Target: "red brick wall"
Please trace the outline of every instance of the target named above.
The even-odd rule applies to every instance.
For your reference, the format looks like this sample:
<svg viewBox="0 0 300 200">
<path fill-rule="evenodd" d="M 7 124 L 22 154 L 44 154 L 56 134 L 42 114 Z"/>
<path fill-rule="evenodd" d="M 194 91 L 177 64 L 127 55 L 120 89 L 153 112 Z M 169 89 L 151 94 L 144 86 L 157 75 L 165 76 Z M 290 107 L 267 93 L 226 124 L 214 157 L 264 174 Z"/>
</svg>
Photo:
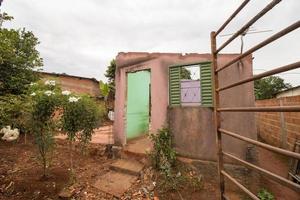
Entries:
<svg viewBox="0 0 300 200">
<path fill-rule="evenodd" d="M 54 74 L 55 75 L 46 74 L 42 74 L 42 77 L 45 79 L 53 79 L 57 81 L 58 81 L 61 86 L 62 90 L 68 90 L 75 93 L 80 94 L 87 94 L 95 97 L 100 95 L 99 84 L 95 81 L 88 79 L 84 79 L 75 77 L 63 76 L 64 75 L 59 76 Z"/>
<path fill-rule="evenodd" d="M 296 140 L 300 140 L 300 112 L 273 113 L 271 112 L 267 113 L 261 112 L 263 113 L 256 113 L 256 122 L 259 136 L 268 143 L 278 147 L 286 148 L 287 149 L 292 150 L 294 146 Z M 272 99 L 262 100 L 256 100 L 256 106 L 281 106 L 279 105 L 286 106 L 291 106 L 300 105 L 300 96 L 294 96 L 290 97 L 285 97 Z"/>
</svg>

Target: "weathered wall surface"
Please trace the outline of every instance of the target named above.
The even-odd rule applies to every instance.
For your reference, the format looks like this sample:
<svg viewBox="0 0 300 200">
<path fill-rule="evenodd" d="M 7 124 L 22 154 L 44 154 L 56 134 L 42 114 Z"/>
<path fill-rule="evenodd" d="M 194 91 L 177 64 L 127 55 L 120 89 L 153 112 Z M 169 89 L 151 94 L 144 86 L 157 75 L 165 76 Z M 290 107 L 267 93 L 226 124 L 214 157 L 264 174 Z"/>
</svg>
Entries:
<svg viewBox="0 0 300 200">
<path fill-rule="evenodd" d="M 211 160 L 216 159 L 216 139 L 214 131 L 213 120 L 213 115 L 212 108 L 207 108 L 198 106 L 188 107 L 169 107 L 169 126 L 173 136 L 174 144 L 176 151 L 181 155 L 192 158 L 196 158 L 204 160 Z"/>
<path fill-rule="evenodd" d="M 275 146 L 284 148 L 292 151 L 296 140 L 300 140 L 300 112 L 285 112 L 287 113 L 270 112 L 266 113 L 262 112 L 256 114 L 256 122 L 257 126 L 258 134 L 264 141 Z M 292 97 L 273 98 L 275 99 L 257 100 L 256 102 L 256 106 L 287 106 L 300 105 L 300 96 L 290 96 Z"/>
<path fill-rule="evenodd" d="M 75 93 L 82 94 L 86 94 L 96 97 L 100 96 L 99 83 L 95 80 L 84 78 L 69 76 L 60 75 L 47 73 L 41 73 L 42 78 L 47 79 L 56 79 L 59 83 L 61 86 L 62 90 L 67 90 L 71 91 Z"/>
<path fill-rule="evenodd" d="M 182 107 L 174 107 L 169 108 L 169 125 L 174 137 L 175 147 L 180 154 L 190 157 L 205 160 L 216 160 L 216 135 L 214 131 L 213 114 L 213 109 L 202 107 Z M 222 128 L 253 139 L 257 139 L 256 134 L 255 121 L 255 117 L 254 113 L 221 113 Z M 220 97 L 221 107 L 237 107 L 242 106 L 249 107 L 253 107 L 255 102 L 254 97 L 253 83 L 248 83 L 241 86 L 229 89 L 221 92 Z M 237 64 L 230 67 L 220 73 L 219 80 L 219 85 L 227 85 L 252 75 L 252 60 L 250 56 L 243 61 L 243 67 Z M 241 158 L 246 159 L 248 144 L 225 135 L 223 135 L 223 150 L 235 154 Z M 234 55 L 227 55 L 219 57 L 219 65 L 226 63 L 234 57 Z"/>
</svg>

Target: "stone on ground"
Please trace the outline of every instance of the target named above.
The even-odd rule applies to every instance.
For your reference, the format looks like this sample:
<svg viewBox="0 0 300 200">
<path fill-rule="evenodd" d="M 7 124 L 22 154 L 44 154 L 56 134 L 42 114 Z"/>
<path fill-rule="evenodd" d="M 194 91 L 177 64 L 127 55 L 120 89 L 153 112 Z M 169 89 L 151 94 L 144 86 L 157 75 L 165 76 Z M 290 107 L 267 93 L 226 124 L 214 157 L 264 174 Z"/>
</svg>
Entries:
<svg viewBox="0 0 300 200">
<path fill-rule="evenodd" d="M 99 178 L 94 185 L 94 187 L 106 193 L 110 194 L 119 198 L 126 192 L 137 179 L 137 176 L 135 176 L 123 173 L 112 171 L 111 171 L 107 173 L 99 177 Z"/>
</svg>

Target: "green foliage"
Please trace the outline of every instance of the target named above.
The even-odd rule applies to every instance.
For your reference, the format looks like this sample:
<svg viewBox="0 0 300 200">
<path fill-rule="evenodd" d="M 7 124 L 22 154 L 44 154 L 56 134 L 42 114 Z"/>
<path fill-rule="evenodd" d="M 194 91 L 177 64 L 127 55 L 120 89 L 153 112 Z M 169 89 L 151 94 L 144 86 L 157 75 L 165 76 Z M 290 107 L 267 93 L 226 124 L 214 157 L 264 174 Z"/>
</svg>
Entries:
<svg viewBox="0 0 300 200">
<path fill-rule="evenodd" d="M 282 91 L 291 87 L 292 86 L 288 83 L 285 83 L 283 79 L 277 76 L 268 76 L 270 77 L 263 78 L 254 82 L 254 86 L 255 94 L 256 99 L 267 99 L 274 98 L 278 92 Z"/>
<path fill-rule="evenodd" d="M 12 128 L 16 128 L 20 129 L 20 131 L 24 133 L 24 132 L 28 131 L 27 123 L 30 117 L 30 98 L 26 95 L 7 95 L 3 96 L 0 96 L 0 128 L 8 125 L 12 127 Z"/>
<path fill-rule="evenodd" d="M 68 134 L 68 139 L 73 141 L 77 138 L 79 139 L 83 139 L 83 142 L 86 142 L 90 140 L 94 129 L 97 127 L 100 119 L 98 105 L 90 98 L 86 96 L 79 97 L 71 96 L 64 102 L 63 108 L 62 125 L 63 130 Z M 71 99 L 74 98 L 74 101 Z"/>
<path fill-rule="evenodd" d="M 107 113 L 108 115 L 108 109 L 106 103 L 107 102 L 100 101 L 96 101 L 97 106 L 98 108 L 98 112 L 100 120 L 100 123 L 108 119 Z"/>
<path fill-rule="evenodd" d="M 152 166 L 160 173 L 159 178 L 160 181 L 159 186 L 161 192 L 172 190 L 176 190 L 179 196 L 181 196 L 179 190 L 183 190 L 187 187 L 192 188 L 196 191 L 202 189 L 203 185 L 202 176 L 190 167 L 182 163 L 176 161 L 176 152 L 172 146 L 172 136 L 167 128 L 165 128 L 158 130 L 158 133 L 150 135 L 150 137 L 153 143 L 153 149 L 149 155 L 152 162 Z"/>
<path fill-rule="evenodd" d="M 108 83 L 103 83 L 105 82 L 101 81 L 99 82 L 99 86 L 101 94 L 101 95 L 105 96 L 104 97 L 106 101 L 110 93 L 111 89 Z"/>
<path fill-rule="evenodd" d="M 178 190 L 184 190 L 187 186 L 187 188 L 191 188 L 195 191 L 200 191 L 203 187 L 203 182 L 202 175 L 200 174 L 195 170 L 186 164 L 182 163 L 177 163 L 176 167 L 172 168 L 172 172 L 171 176 L 166 177 L 163 173 L 162 175 L 163 175 L 160 179 L 159 185 L 161 189 L 162 193 L 163 191 Z"/>
<path fill-rule="evenodd" d="M 181 73 L 180 71 L 181 79 L 191 79 L 191 72 L 184 67 L 181 67 Z"/>
<path fill-rule="evenodd" d="M 258 192 L 258 196 L 260 200 L 274 200 L 275 199 L 272 193 L 271 194 L 268 190 L 264 189 L 262 189 Z"/>
<path fill-rule="evenodd" d="M 10 21 L 14 18 L 13 17 L 8 15 L 8 14 L 4 12 L 5 13 L 0 13 L 0 18 L 4 21 Z M 1 27 L 0 26 L 0 28 L 1 28 Z"/>
<path fill-rule="evenodd" d="M 109 78 L 108 79 L 108 83 L 110 88 L 110 90 L 114 95 L 115 91 L 115 80 L 116 66 L 116 62 L 114 58 L 113 61 L 112 59 L 109 66 L 107 66 L 106 74 L 105 72 L 105 77 Z"/>
<path fill-rule="evenodd" d="M 175 165 L 176 159 L 176 151 L 173 149 L 172 144 L 172 137 L 167 128 L 159 129 L 157 134 L 151 134 L 150 136 L 153 143 L 154 144 L 152 152 L 150 154 L 151 161 L 154 168 L 163 172 L 167 177 L 171 176 L 171 170 L 174 165 Z"/>
<path fill-rule="evenodd" d="M 44 172 L 43 176 L 45 177 L 47 172 L 47 168 L 49 167 L 52 155 L 52 152 L 55 144 L 54 140 L 54 136 L 59 118 L 55 117 L 56 111 L 60 108 L 61 100 L 61 94 L 60 87 L 56 86 L 55 81 L 51 81 L 41 82 L 31 85 L 31 88 L 29 88 L 29 92 L 31 97 L 32 104 L 31 113 L 31 118 L 30 122 L 31 132 L 35 139 L 36 144 L 38 148 L 38 157 L 42 164 Z"/>
<path fill-rule="evenodd" d="M 0 28 L 0 95 L 11 94 L 24 94 L 29 84 L 30 83 L 36 81 L 38 78 L 36 74 L 33 70 L 39 69 L 42 65 L 42 60 L 39 53 L 36 49 L 36 47 L 39 43 L 37 38 L 35 37 L 33 33 L 24 29 L 15 30 L 13 29 Z M 13 18 L 7 15 L 8 14 L 3 14 L 7 21 Z"/>
<path fill-rule="evenodd" d="M 67 134 L 69 142 L 70 159 L 71 179 L 74 179 L 73 166 L 73 142 L 77 139 L 80 143 L 83 151 L 86 145 L 91 139 L 95 129 L 98 125 L 100 118 L 98 105 L 90 97 L 84 96 L 78 97 L 71 95 L 64 98 L 63 108 L 62 123 L 62 130 Z"/>
</svg>

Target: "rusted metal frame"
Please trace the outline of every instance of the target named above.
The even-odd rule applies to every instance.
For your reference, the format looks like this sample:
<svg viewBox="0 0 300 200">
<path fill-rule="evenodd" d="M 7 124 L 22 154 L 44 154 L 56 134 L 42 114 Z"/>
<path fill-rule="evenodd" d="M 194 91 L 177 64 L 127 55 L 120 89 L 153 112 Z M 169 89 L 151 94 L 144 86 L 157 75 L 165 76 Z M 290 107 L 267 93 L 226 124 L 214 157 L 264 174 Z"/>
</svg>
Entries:
<svg viewBox="0 0 300 200">
<path fill-rule="evenodd" d="M 300 154 L 295 152 L 290 151 L 275 147 L 271 145 L 266 144 L 249 138 L 235 133 L 224 129 L 219 129 L 220 133 L 221 131 L 222 133 L 230 136 L 250 143 L 268 150 L 288 156 L 293 158 L 298 159 L 300 160 Z"/>
<path fill-rule="evenodd" d="M 286 106 L 282 107 L 278 106 L 273 106 L 269 107 L 230 107 L 218 108 L 217 111 L 222 112 L 300 112 L 300 106 Z"/>
<path fill-rule="evenodd" d="M 249 0 L 245 0 L 234 12 L 225 22 L 216 32 L 215 35 L 216 37 L 221 31 L 222 33 L 222 31 L 232 20 L 246 5 L 251 1 Z"/>
<path fill-rule="evenodd" d="M 256 51 L 261 48 L 269 44 L 287 34 L 295 30 L 300 27 L 300 20 L 298 20 L 298 21 L 284 29 L 275 34 L 263 41 L 258 44 L 237 57 L 223 66 L 217 69 L 216 71 L 218 72 L 225 69 L 226 68 L 240 60 L 245 57 Z"/>
<path fill-rule="evenodd" d="M 216 136 L 217 148 L 218 169 L 219 180 L 220 194 L 220 200 L 225 200 L 224 195 L 223 197 L 225 190 L 225 186 L 224 177 L 222 173 L 221 173 L 224 168 L 223 158 L 222 149 L 222 133 L 218 130 L 221 126 L 220 114 L 217 109 L 218 109 L 219 105 L 219 92 L 216 91 L 216 88 L 218 88 L 218 73 L 216 72 L 217 66 L 217 53 L 215 53 L 216 47 L 216 37 L 215 32 L 211 32 L 211 43 L 212 63 L 212 74 L 213 86 L 213 90 L 214 116 L 213 114 L 214 120 L 214 124 Z"/>
<path fill-rule="evenodd" d="M 280 67 L 277 68 L 263 73 L 252 76 L 254 77 L 247 78 L 243 80 L 237 82 L 220 88 L 217 88 L 217 92 L 218 90 L 219 92 L 223 90 L 231 88 L 242 84 L 256 80 L 272 75 L 280 73 L 291 70 L 295 69 L 300 68 L 300 61 L 291 64 Z"/>
<path fill-rule="evenodd" d="M 240 35 L 242 34 L 252 25 L 259 19 L 272 9 L 275 6 L 282 1 L 280 0 L 274 0 L 270 3 L 262 10 L 256 15 L 247 23 L 238 31 L 232 36 L 222 45 L 216 51 L 216 53 L 218 53 L 229 44 L 236 38 Z"/>
<path fill-rule="evenodd" d="M 226 200 L 230 200 L 230 198 L 224 194 L 223 193 L 223 198 Z"/>
<path fill-rule="evenodd" d="M 229 153 L 223 151 L 223 154 L 231 159 L 236 161 L 241 164 L 258 172 L 259 173 L 264 175 L 271 179 L 272 179 L 277 182 L 284 186 L 288 187 L 297 192 L 300 192 L 300 185 L 282 177 L 269 171 L 257 166 L 243 160 Z"/>
<path fill-rule="evenodd" d="M 223 170 L 221 173 L 226 177 L 238 187 L 246 193 L 250 197 L 254 200 L 260 200 L 259 198 L 250 191 L 244 186 L 241 184 L 234 178 L 226 172 Z"/>
</svg>

